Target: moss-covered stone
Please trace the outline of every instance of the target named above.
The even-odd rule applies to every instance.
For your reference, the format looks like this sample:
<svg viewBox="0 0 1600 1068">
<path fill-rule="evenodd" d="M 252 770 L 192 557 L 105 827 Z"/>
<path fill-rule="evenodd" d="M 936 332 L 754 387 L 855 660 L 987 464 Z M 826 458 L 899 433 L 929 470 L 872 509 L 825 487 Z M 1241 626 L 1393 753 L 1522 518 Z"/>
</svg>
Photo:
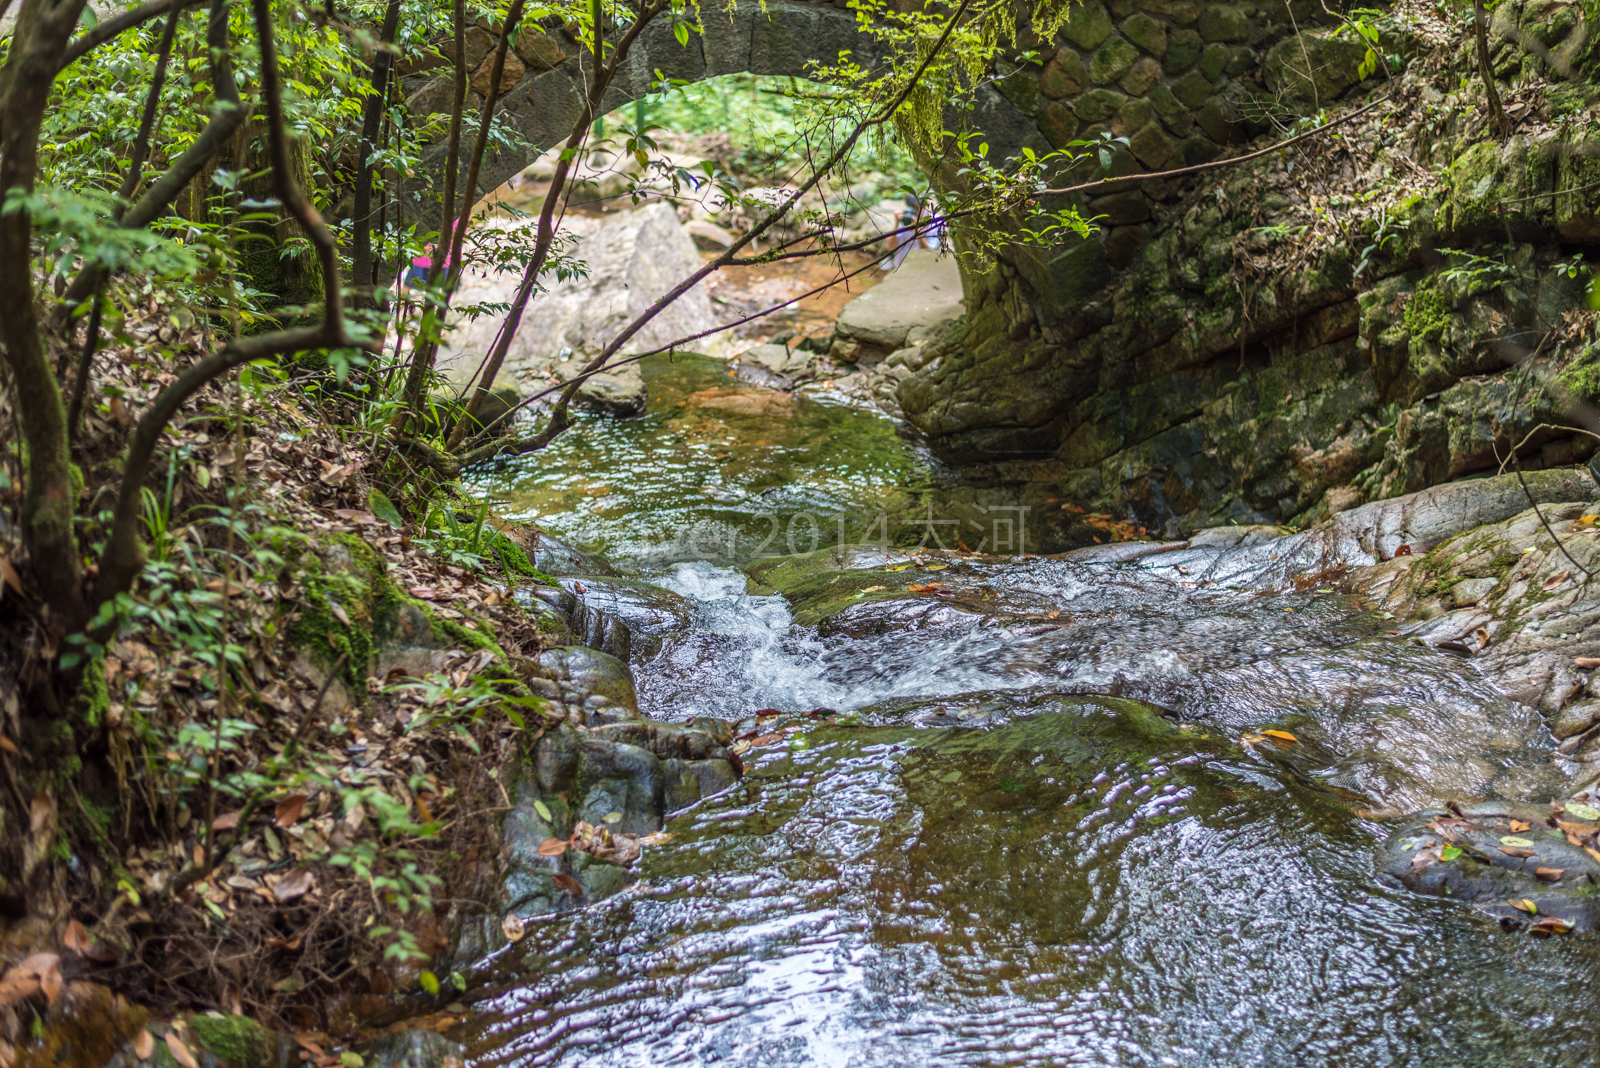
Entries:
<svg viewBox="0 0 1600 1068">
<path fill-rule="evenodd" d="M 1073 8 L 1060 34 L 1064 39 L 1084 51 L 1093 51 L 1113 33 L 1113 23 L 1104 6 L 1097 0 L 1091 1 Z"/>
<path fill-rule="evenodd" d="M 1202 10 L 1197 21 L 1196 28 L 1203 39 L 1210 42 L 1244 42 L 1250 38 L 1250 21 L 1241 8 L 1230 5 L 1212 5 Z"/>
<path fill-rule="evenodd" d="M 214 1014 L 202 1014 L 190 1018 L 190 1030 L 201 1049 L 212 1054 L 231 1068 L 269 1068 L 277 1062 L 277 1038 L 252 1019 L 242 1016 Z"/>
<path fill-rule="evenodd" d="M 1144 13 L 1138 13 L 1124 21 L 1121 28 L 1122 35 L 1141 49 L 1158 59 L 1166 55 L 1168 44 L 1166 26 L 1156 19 Z"/>
<path fill-rule="evenodd" d="M 1108 40 L 1095 53 L 1090 63 L 1089 69 L 1091 81 L 1098 85 L 1104 85 L 1117 81 L 1138 60 L 1139 54 L 1134 45 L 1119 37 Z"/>
</svg>

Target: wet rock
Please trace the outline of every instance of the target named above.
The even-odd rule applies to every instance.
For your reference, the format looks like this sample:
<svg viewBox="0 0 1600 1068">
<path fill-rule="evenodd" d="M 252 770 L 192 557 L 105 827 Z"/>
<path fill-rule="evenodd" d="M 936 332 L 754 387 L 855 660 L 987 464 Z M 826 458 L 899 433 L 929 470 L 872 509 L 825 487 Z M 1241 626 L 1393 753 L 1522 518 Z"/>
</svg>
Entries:
<svg viewBox="0 0 1600 1068">
<path fill-rule="evenodd" d="M 953 258 L 924 249 L 913 249 L 893 273 L 844 307 L 837 320 L 835 350 L 854 345 L 853 358 L 871 365 L 906 344 L 908 334 L 916 327 L 931 328 L 957 320 L 962 314 L 963 291 L 959 271 Z"/>
<path fill-rule="evenodd" d="M 727 789 L 738 782 L 739 774 L 730 759 L 721 759 L 689 761 L 673 758 L 663 761 L 665 783 L 664 802 L 669 813 L 679 811 Z"/>
<path fill-rule="evenodd" d="M 693 615 L 693 606 L 680 594 L 642 580 L 587 576 L 573 576 L 561 579 L 563 586 L 576 595 L 577 604 L 572 615 L 573 625 L 585 644 L 608 651 L 623 659 L 633 656 L 650 657 L 659 649 L 663 638 L 686 629 Z M 619 624 L 626 630 L 626 643 L 610 636 Z M 619 653 L 612 645 L 621 645 L 625 650 Z"/>
<path fill-rule="evenodd" d="M 747 350 L 734 361 L 734 372 L 740 381 L 769 388 L 790 389 L 812 376 L 815 357 L 803 349 L 792 349 L 780 344 L 762 344 Z"/>
<path fill-rule="evenodd" d="M 357 1048 L 363 1058 L 366 1068 L 464 1068 L 466 1048 L 434 1032 L 410 1029 L 384 1035 Z"/>
<path fill-rule="evenodd" d="M 700 265 L 700 255 L 669 204 L 657 203 L 600 218 L 569 217 L 562 225 L 578 239 L 575 255 L 587 262 L 587 275 L 555 283 L 528 306 L 506 358 L 502 379 L 527 378 L 546 385 L 552 375 L 562 379 L 575 375 L 589 357 L 601 351 L 620 330 Z M 718 324 L 705 287 L 697 285 L 636 333 L 617 355 L 626 356 L 659 348 L 681 337 L 714 329 Z M 503 315 L 488 314 L 452 323 L 447 349 L 440 352 L 439 370 L 452 380 L 464 380 L 473 373 L 498 332 Z M 634 363 L 592 378 L 579 392 L 586 405 L 624 414 L 641 410 L 644 400 L 643 379 Z M 510 302 L 521 275 L 518 269 L 466 276 L 456 299 L 457 306 Z M 531 225 L 527 220 L 490 219 L 483 225 L 511 230 Z M 717 336 L 704 343 L 719 355 Z"/>
<path fill-rule="evenodd" d="M 665 773 L 660 759 L 646 749 L 585 733 L 579 737 L 579 776 L 584 792 L 575 809 L 577 818 L 596 826 L 606 826 L 614 833 L 644 835 L 660 829 L 666 811 L 664 795 Z"/>
<path fill-rule="evenodd" d="M 1445 809 L 1428 809 L 1409 820 L 1384 843 L 1377 862 L 1384 877 L 1416 893 L 1472 904 L 1506 925 L 1535 928 L 1554 921 L 1576 931 L 1594 931 L 1600 924 L 1600 864 L 1580 845 L 1574 845 L 1557 821 L 1594 830 L 1592 826 L 1543 806 L 1512 803 L 1483 803 L 1461 807 L 1460 817 Z M 1532 903 L 1533 910 L 1512 903 Z"/>
<path fill-rule="evenodd" d="M 563 694 L 574 694 L 591 709 L 590 719 L 639 719 L 637 699 L 632 674 L 626 662 L 608 653 L 582 646 L 568 646 L 542 652 L 537 661 L 561 685 Z M 604 705 L 587 705 L 588 699 L 595 697 L 605 698 Z"/>
<path fill-rule="evenodd" d="M 602 576 L 615 576 L 615 572 L 603 557 L 581 550 L 567 542 L 541 530 L 533 530 L 522 546 L 529 553 L 535 567 L 551 575 L 567 575 L 572 574 Z"/>
</svg>

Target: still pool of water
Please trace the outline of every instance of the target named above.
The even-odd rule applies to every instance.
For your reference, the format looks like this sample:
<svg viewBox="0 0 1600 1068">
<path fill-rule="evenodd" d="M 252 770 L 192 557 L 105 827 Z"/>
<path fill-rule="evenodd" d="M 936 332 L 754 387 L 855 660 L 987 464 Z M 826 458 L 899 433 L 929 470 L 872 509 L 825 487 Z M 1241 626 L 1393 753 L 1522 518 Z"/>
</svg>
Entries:
<svg viewBox="0 0 1600 1068">
<path fill-rule="evenodd" d="M 931 478 L 932 461 L 882 416 L 829 400 L 826 394 L 786 394 L 742 386 L 729 376 L 727 362 L 701 356 L 652 357 L 641 362 L 649 397 L 645 414 L 626 420 L 580 412 L 577 424 L 538 455 L 480 471 L 474 488 L 495 500 L 506 516 L 539 521 L 575 545 L 619 563 L 648 566 L 684 560 L 741 561 L 768 554 L 796 552 L 877 537 L 899 542 L 919 531 L 910 519 Z"/>
<path fill-rule="evenodd" d="M 1383 634 L 1331 592 L 1242 589 L 1186 595 L 1174 568 L 1181 555 L 1095 569 L 1051 561 L 991 564 L 979 579 L 1001 596 L 1062 606 L 1052 629 L 966 624 L 956 612 L 819 630 L 796 626 L 783 599 L 749 595 L 716 539 L 741 539 L 761 514 L 905 505 L 928 477 L 926 464 L 878 417 L 808 402 L 739 400 L 745 414 L 689 403 L 716 367 L 656 368 L 657 397 L 642 420 L 586 426 L 559 451 L 498 472 L 485 488 L 693 602 L 694 622 L 634 666 L 646 710 L 662 718 L 830 707 L 845 716 L 796 715 L 780 738 L 750 751 L 741 783 L 671 820 L 672 843 L 645 851 L 630 892 L 575 913 L 533 920 L 526 938 L 485 963 L 489 982 L 458 1034 L 479 1066 L 887 1066 L 1457 1066 L 1590 1065 L 1600 1060 L 1594 937 L 1537 940 L 1501 929 L 1471 910 L 1385 888 L 1374 878 L 1373 851 L 1388 831 L 1307 757 L 1238 745 L 1236 717 L 1280 698 L 1303 722 L 1300 755 L 1332 750 L 1368 722 L 1367 759 L 1405 749 L 1420 783 L 1451 780 L 1462 738 L 1502 733 L 1505 768 L 1529 761 L 1536 726 L 1461 662 Z M 926 726 L 918 708 L 975 689 L 997 713 L 967 726 Z M 1085 680 L 1179 709 L 1187 730 L 1133 700 L 1062 693 Z M 708 535 L 702 554 L 676 534 L 687 527 Z"/>
</svg>

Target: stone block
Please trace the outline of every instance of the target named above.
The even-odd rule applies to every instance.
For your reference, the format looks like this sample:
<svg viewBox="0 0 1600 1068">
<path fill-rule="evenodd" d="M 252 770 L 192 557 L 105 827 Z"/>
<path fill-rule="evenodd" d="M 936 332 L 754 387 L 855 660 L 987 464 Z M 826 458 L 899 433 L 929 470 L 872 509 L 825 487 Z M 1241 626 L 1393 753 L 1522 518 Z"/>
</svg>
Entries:
<svg viewBox="0 0 1600 1068">
<path fill-rule="evenodd" d="M 1197 71 L 1191 71 L 1169 84 L 1175 98 L 1185 107 L 1192 109 L 1201 107 L 1211 94 L 1211 82 Z"/>
<path fill-rule="evenodd" d="M 1242 8 L 1230 5 L 1217 5 L 1207 7 L 1201 11 L 1197 20 L 1197 29 L 1205 41 L 1237 43 L 1248 40 L 1250 33 L 1250 23 Z"/>
<path fill-rule="evenodd" d="M 1094 55 L 1090 64 L 1090 75 L 1093 82 L 1098 85 L 1104 85 L 1115 81 L 1130 69 L 1139 57 L 1138 50 L 1130 43 L 1120 38 L 1113 38 L 1105 43 Z"/>
<path fill-rule="evenodd" d="M 1072 108 L 1078 119 L 1084 122 L 1101 122 L 1107 119 L 1129 99 L 1123 94 L 1111 89 L 1095 89 L 1083 95 L 1073 102 Z"/>
<path fill-rule="evenodd" d="M 1100 222 L 1108 226 L 1126 226 L 1146 222 L 1150 217 L 1150 207 L 1147 198 L 1139 191 L 1128 191 L 1095 198 L 1088 201 L 1086 217 L 1099 217 Z"/>
<path fill-rule="evenodd" d="M 1039 78 L 1039 89 L 1047 98 L 1058 99 L 1078 94 L 1089 84 L 1088 73 L 1082 61 L 1072 49 L 1062 48 L 1045 66 Z"/>
<path fill-rule="evenodd" d="M 1164 118 L 1169 118 L 1174 115 L 1187 113 L 1187 109 L 1174 95 L 1170 86 L 1162 84 L 1154 87 L 1147 96 L 1148 99 L 1156 113 Z"/>
<path fill-rule="evenodd" d="M 1118 81 L 1118 85 L 1131 96 L 1142 96 L 1161 79 L 1161 65 L 1153 58 L 1146 56 L 1138 60 Z"/>
<path fill-rule="evenodd" d="M 1231 51 L 1226 45 L 1214 44 L 1206 48 L 1200 59 L 1198 70 L 1202 77 L 1209 83 L 1215 83 L 1218 78 L 1222 76 L 1224 70 L 1231 57 Z"/>
<path fill-rule="evenodd" d="M 1121 270 L 1130 266 L 1136 261 L 1146 242 L 1142 228 L 1135 226 L 1114 228 L 1106 237 L 1106 256 L 1108 264 L 1115 269 Z"/>
<path fill-rule="evenodd" d="M 1084 51 L 1091 51 L 1104 42 L 1112 33 L 1113 25 L 1110 17 L 1103 5 L 1096 0 L 1091 0 L 1080 7 L 1074 8 L 1061 32 L 1064 39 Z"/>
<path fill-rule="evenodd" d="M 1031 116 L 1035 115 L 1041 110 L 1042 104 L 1039 78 L 1032 70 L 1025 66 L 995 81 L 996 86 L 1004 97 L 1025 114 Z"/>
<path fill-rule="evenodd" d="M 1268 89 L 1286 101 L 1314 106 L 1335 100 L 1359 81 L 1358 69 L 1367 52 L 1365 46 L 1352 42 L 1299 34 L 1284 39 L 1272 47 L 1263 63 L 1263 74 Z"/>
<path fill-rule="evenodd" d="M 1167 31 L 1165 25 L 1149 15 L 1141 13 L 1133 16 L 1125 21 L 1121 27 L 1123 35 L 1144 51 L 1159 59 L 1165 55 L 1168 47 Z"/>
<path fill-rule="evenodd" d="M 1180 29 L 1169 34 L 1164 66 L 1166 73 L 1174 75 L 1181 74 L 1194 65 L 1204 50 L 1205 43 L 1198 33 L 1191 29 Z"/>
<path fill-rule="evenodd" d="M 516 53 L 529 70 L 538 71 L 553 69 L 565 60 L 566 53 L 559 41 L 555 37 L 525 28 L 519 35 L 514 46 Z"/>
<path fill-rule="evenodd" d="M 497 91 L 497 96 L 505 94 L 521 80 L 526 71 L 525 66 L 515 53 L 508 49 L 504 62 Z M 487 96 L 493 71 L 494 56 L 491 52 L 481 63 L 472 76 L 471 85 L 478 93 Z"/>
<path fill-rule="evenodd" d="M 1216 144 L 1207 137 L 1198 134 L 1187 138 L 1178 146 L 1182 165 L 1193 166 L 1211 161 L 1219 155 L 1220 150 Z"/>
<path fill-rule="evenodd" d="M 1230 57 L 1223 68 L 1223 74 L 1229 77 L 1238 77 L 1255 68 L 1257 61 L 1257 54 L 1255 50 L 1246 45 L 1236 45 L 1230 51 Z"/>
<path fill-rule="evenodd" d="M 1118 136 L 1125 137 L 1130 136 L 1150 122 L 1154 114 L 1152 105 L 1144 99 L 1135 98 L 1129 100 L 1119 108 L 1111 123 L 1111 129 Z"/>
<path fill-rule="evenodd" d="M 1078 130 L 1078 121 L 1069 108 L 1059 101 L 1051 100 L 1038 118 L 1039 129 L 1049 143 L 1054 147 L 1059 149 L 1075 138 Z"/>
<path fill-rule="evenodd" d="M 1192 25 L 1196 20 L 1202 7 L 1201 0 L 1135 0 L 1135 6 L 1142 10 L 1150 13 L 1170 24 L 1184 27 Z"/>
<path fill-rule="evenodd" d="M 1151 121 L 1131 136 L 1129 142 L 1129 148 L 1138 160 L 1151 170 L 1163 170 L 1172 163 L 1176 154 L 1174 146 L 1157 121 Z"/>
<path fill-rule="evenodd" d="M 1198 125 L 1207 136 L 1220 144 L 1238 143 L 1244 140 L 1244 130 L 1233 109 L 1221 96 L 1208 99 L 1196 119 Z"/>
</svg>

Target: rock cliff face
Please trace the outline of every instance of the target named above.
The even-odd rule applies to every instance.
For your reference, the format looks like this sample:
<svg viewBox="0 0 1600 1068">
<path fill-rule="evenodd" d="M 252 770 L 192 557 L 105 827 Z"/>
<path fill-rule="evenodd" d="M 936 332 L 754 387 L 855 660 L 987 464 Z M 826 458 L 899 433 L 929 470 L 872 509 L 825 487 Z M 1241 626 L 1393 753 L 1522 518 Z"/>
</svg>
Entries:
<svg viewBox="0 0 1600 1068">
<path fill-rule="evenodd" d="M 1321 9 L 1145 0 L 1088 3 L 1040 58 L 1001 81 L 1005 96 L 974 122 L 1014 133 L 1018 145 L 1115 134 L 1128 139 L 1112 175 L 1190 165 L 1342 96 L 1332 115 L 1378 104 L 1343 132 L 1182 184 L 1150 181 L 1077 202 L 1101 230 L 1052 253 L 1014 247 L 988 273 L 965 272 L 967 317 L 898 388 L 905 414 L 941 457 L 1041 508 L 1062 501 L 1173 535 L 1226 522 L 1309 522 L 1364 502 L 1495 469 L 1518 441 L 1523 469 L 1569 465 L 1594 451 L 1590 437 L 1557 427 L 1588 419 L 1573 404 L 1598 391 L 1585 252 L 1600 246 L 1600 135 L 1593 134 L 1587 65 L 1596 37 L 1573 8 L 1541 2 L 1501 5 L 1491 33 L 1495 68 L 1515 131 L 1501 142 L 1490 138 L 1467 40 L 1414 41 L 1405 73 L 1358 82 L 1361 53 L 1315 29 Z"/>
</svg>

